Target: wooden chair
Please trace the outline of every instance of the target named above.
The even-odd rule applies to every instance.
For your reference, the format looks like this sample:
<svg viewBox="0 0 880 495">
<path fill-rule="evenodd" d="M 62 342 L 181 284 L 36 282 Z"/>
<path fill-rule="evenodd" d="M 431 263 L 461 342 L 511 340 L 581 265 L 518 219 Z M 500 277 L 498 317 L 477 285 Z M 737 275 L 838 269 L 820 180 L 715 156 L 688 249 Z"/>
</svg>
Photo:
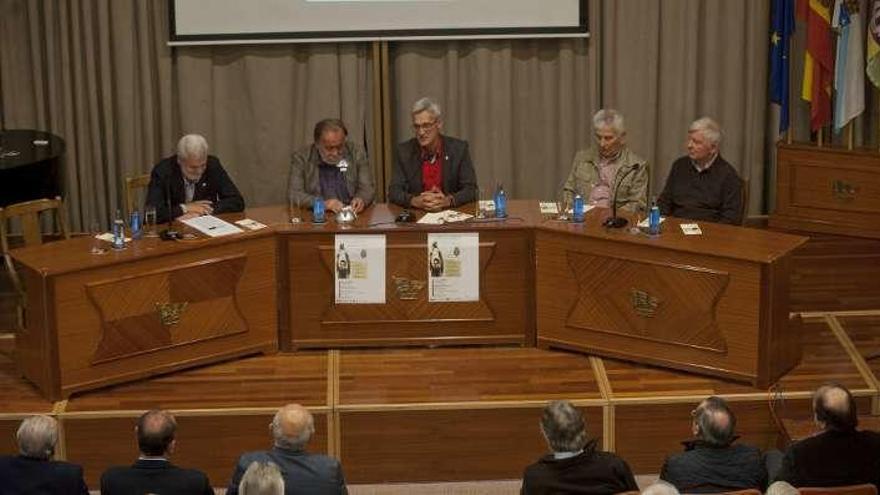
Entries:
<svg viewBox="0 0 880 495">
<path fill-rule="evenodd" d="M 878 495 L 877 487 L 872 484 L 861 484 L 859 485 L 853 485 L 830 487 L 799 487 L 798 490 L 801 495 Z"/>
<path fill-rule="evenodd" d="M 132 177 L 126 177 L 124 190 L 125 192 L 126 218 L 144 202 L 137 202 L 137 192 L 148 187 L 150 180 L 150 174 L 145 174 Z"/>
<path fill-rule="evenodd" d="M 16 270 L 10 254 L 10 247 L 8 227 L 8 222 L 15 218 L 19 219 L 21 228 L 23 241 L 25 246 L 39 245 L 43 243 L 43 237 L 41 215 L 45 212 L 50 212 L 54 214 L 58 234 L 65 239 L 70 239 L 66 221 L 62 200 L 59 196 L 53 199 L 41 199 L 18 203 L 4 207 L 0 207 L 0 244 L 7 272 L 12 282 L 16 297 L 17 331 L 21 332 L 25 327 L 26 297 L 24 287 Z"/>
</svg>

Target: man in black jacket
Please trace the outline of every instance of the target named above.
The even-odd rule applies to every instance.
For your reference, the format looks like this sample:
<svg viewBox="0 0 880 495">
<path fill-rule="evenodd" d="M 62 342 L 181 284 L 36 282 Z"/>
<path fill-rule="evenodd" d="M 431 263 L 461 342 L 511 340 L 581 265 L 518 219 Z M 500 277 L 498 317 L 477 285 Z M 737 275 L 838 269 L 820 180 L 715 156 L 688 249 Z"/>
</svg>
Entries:
<svg viewBox="0 0 880 495">
<path fill-rule="evenodd" d="M 206 475 L 198 470 L 180 468 L 171 464 L 168 458 L 175 450 L 176 421 L 170 413 L 160 410 L 152 410 L 145 413 L 139 418 L 136 428 L 136 434 L 140 452 L 140 458 L 130 467 L 110 467 L 101 477 L 101 495 L 125 495 L 155 493 L 165 495 L 213 495 L 214 492 Z"/>
<path fill-rule="evenodd" d="M 692 413 L 692 429 L 695 439 L 684 442 L 685 452 L 668 457 L 662 468 L 660 478 L 675 486 L 681 493 L 707 493 L 753 489 L 763 491 L 767 483 L 767 475 L 761 452 L 755 447 L 733 443 L 737 438 L 735 434 L 736 418 L 724 399 L 713 396 L 702 401 Z"/>
<path fill-rule="evenodd" d="M 58 436 L 57 423 L 55 419 L 44 415 L 30 416 L 23 420 L 16 433 L 16 439 L 21 455 L 0 457 L 0 495 L 17 495 L 21 494 L 38 495 L 88 495 L 88 489 L 83 479 L 83 469 L 78 465 L 52 460 Z"/>
<path fill-rule="evenodd" d="M 858 424 L 856 404 L 849 390 L 839 384 L 828 384 L 821 387 L 814 393 L 813 406 L 815 420 L 822 428 L 821 432 L 792 444 L 784 455 L 781 468 L 775 478 L 779 481 L 785 481 L 796 487 L 824 487 L 870 483 L 880 486 L 880 433 L 856 430 Z"/>
<path fill-rule="evenodd" d="M 208 154 L 208 144 L 204 137 L 196 134 L 189 134 L 182 137 L 178 143 L 176 155 L 164 159 L 153 167 L 148 188 L 146 204 L 156 208 L 158 222 L 162 223 L 176 219 L 186 219 L 198 216 L 243 211 L 245 206 L 242 196 L 217 158 Z"/>
<path fill-rule="evenodd" d="M 389 201 L 407 208 L 411 207 L 429 211 L 436 211 L 469 203 L 477 199 L 477 179 L 466 141 L 443 135 L 442 131 L 443 123 L 441 110 L 438 104 L 428 98 L 422 98 L 413 105 L 412 115 L 415 137 L 399 145 L 389 190 Z"/>
<path fill-rule="evenodd" d="M 540 424 L 542 432 L 552 452 L 525 469 L 521 491 L 523 495 L 562 494 L 611 494 L 638 490 L 633 474 L 625 461 L 611 453 L 598 451 L 594 440 L 588 439 L 584 419 L 580 411 L 567 401 L 553 401 L 545 407 Z"/>
</svg>

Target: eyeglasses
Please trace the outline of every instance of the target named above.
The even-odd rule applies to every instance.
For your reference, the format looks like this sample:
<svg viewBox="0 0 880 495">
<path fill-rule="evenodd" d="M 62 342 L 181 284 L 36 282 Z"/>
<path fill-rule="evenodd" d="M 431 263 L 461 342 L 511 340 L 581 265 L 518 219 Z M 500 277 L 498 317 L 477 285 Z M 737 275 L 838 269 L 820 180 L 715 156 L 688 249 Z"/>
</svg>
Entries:
<svg viewBox="0 0 880 495">
<path fill-rule="evenodd" d="M 430 130 L 436 126 L 437 125 L 437 121 L 433 121 L 431 122 L 420 124 L 413 124 L 413 127 L 416 132 L 422 131 L 426 131 Z"/>
</svg>

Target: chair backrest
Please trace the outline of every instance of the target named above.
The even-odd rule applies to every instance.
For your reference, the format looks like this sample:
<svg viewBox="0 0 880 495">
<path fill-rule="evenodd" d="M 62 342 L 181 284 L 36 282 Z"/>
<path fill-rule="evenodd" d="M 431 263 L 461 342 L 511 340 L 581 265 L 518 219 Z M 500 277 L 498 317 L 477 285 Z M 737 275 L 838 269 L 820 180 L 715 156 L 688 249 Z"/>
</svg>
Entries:
<svg viewBox="0 0 880 495">
<path fill-rule="evenodd" d="M 139 205 L 143 203 L 137 201 L 137 192 L 148 187 L 150 180 L 150 174 L 143 174 L 143 175 L 125 178 L 125 194 L 126 216 L 130 215 L 132 211 L 139 208 Z"/>
<path fill-rule="evenodd" d="M 853 485 L 830 487 L 799 487 L 798 490 L 802 495 L 878 495 L 877 487 L 873 484 L 860 484 L 858 485 Z"/>
<path fill-rule="evenodd" d="M 20 222 L 24 243 L 27 246 L 43 244 L 43 236 L 40 214 L 50 210 L 54 215 L 58 233 L 66 239 L 70 238 L 67 226 L 61 196 L 53 199 L 40 199 L 9 205 L 5 207 L 0 207 L 0 243 L 2 243 L 2 250 L 5 255 L 9 252 L 9 244 L 8 221 L 14 218 L 18 218 Z"/>
</svg>

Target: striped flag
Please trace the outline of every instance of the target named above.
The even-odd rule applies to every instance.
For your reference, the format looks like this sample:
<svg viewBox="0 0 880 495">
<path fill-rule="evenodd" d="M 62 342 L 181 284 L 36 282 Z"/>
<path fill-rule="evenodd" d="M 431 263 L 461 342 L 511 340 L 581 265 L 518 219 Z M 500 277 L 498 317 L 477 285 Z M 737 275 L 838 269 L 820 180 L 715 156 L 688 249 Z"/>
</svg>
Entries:
<svg viewBox="0 0 880 495">
<path fill-rule="evenodd" d="M 864 30 L 857 0 L 836 0 L 832 25 L 838 34 L 836 50 L 834 86 L 836 91 L 836 96 L 834 114 L 834 130 L 839 133 L 850 121 L 863 112 L 865 108 L 864 72 L 862 65 L 864 58 L 863 50 L 864 44 L 863 36 Z"/>
<path fill-rule="evenodd" d="M 802 98 L 811 103 L 811 130 L 816 131 L 831 122 L 831 94 L 833 82 L 834 66 L 834 55 L 832 46 L 831 27 L 831 10 L 830 0 L 800 0 L 798 7 L 798 14 L 805 16 L 807 26 L 807 45 L 805 55 L 804 74 L 802 88 Z"/>
</svg>

